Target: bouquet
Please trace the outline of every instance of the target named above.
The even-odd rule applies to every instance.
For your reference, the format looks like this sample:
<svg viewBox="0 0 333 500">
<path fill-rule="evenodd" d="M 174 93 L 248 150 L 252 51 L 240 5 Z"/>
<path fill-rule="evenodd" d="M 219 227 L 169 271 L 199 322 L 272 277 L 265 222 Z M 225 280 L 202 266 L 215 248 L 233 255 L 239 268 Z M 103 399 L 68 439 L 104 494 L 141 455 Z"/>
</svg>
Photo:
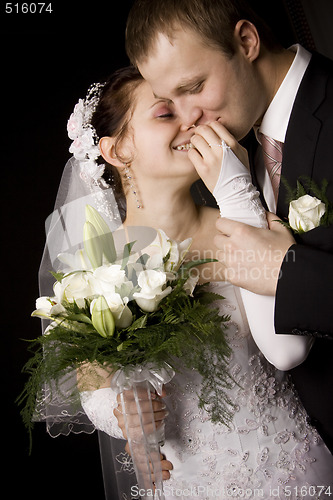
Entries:
<svg viewBox="0 0 333 500">
<path fill-rule="evenodd" d="M 89 372 L 89 382 L 97 388 L 102 382 L 99 368 L 112 377 L 113 385 L 119 393 L 144 381 L 148 394 L 152 389 L 160 393 L 162 385 L 170 379 L 174 372 L 184 367 L 197 370 L 202 376 L 202 387 L 199 395 L 199 407 L 206 409 L 213 421 L 228 424 L 231 417 L 230 408 L 231 403 L 225 391 L 233 383 L 227 369 L 230 349 L 224 336 L 225 323 L 230 317 L 220 316 L 211 303 L 224 297 L 206 290 L 206 285 L 197 285 L 198 275 L 194 271 L 195 267 L 213 259 L 186 261 L 191 239 L 178 243 L 169 239 L 160 229 L 156 238 L 143 252 L 134 252 L 135 241 L 126 243 L 119 254 L 116 250 L 114 237 L 104 220 L 94 208 L 86 205 L 86 220 L 83 231 L 83 247 L 72 254 L 59 254 L 58 259 L 68 267 L 65 272 L 52 273 L 55 279 L 52 297 L 38 297 L 33 315 L 51 321 L 44 334 L 31 342 L 32 355 L 24 369 L 30 376 L 18 401 L 25 404 L 21 414 L 31 436 L 32 421 L 36 413 L 36 401 L 40 399 L 43 383 L 51 387 L 75 370 L 79 373 Z"/>
</svg>

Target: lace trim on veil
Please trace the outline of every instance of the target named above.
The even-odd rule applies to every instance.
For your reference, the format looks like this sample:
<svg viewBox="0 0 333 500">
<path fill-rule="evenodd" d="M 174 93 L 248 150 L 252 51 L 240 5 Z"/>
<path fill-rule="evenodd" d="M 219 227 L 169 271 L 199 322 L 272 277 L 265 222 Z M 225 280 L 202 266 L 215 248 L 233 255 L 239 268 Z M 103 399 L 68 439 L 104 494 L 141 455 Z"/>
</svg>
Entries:
<svg viewBox="0 0 333 500">
<path fill-rule="evenodd" d="M 81 406 L 74 413 L 72 406 L 63 402 L 62 398 L 53 398 L 52 404 L 49 397 L 50 393 L 47 389 L 43 390 L 43 397 L 36 404 L 36 410 L 38 413 L 38 417 L 36 417 L 36 421 L 41 421 L 46 423 L 46 428 L 49 435 L 54 438 L 63 435 L 68 436 L 71 432 L 75 434 L 85 433 L 92 434 L 95 430 L 95 426 L 90 421 Z"/>
<path fill-rule="evenodd" d="M 39 273 L 40 296 L 52 296 L 54 279 L 50 271 L 61 272 L 62 265 L 57 256 L 62 253 L 73 253 L 83 245 L 83 227 L 85 220 L 85 206 L 89 204 L 98 210 L 112 231 L 116 230 L 121 224 L 121 218 L 113 191 L 101 177 L 95 178 L 84 171 L 81 162 L 72 157 L 67 163 L 64 170 L 58 191 L 54 211 L 46 221 L 46 243 Z M 76 372 L 68 373 L 57 385 L 44 386 L 37 401 L 34 421 L 45 421 L 48 434 L 53 437 L 61 435 L 67 435 L 71 432 L 76 434 L 84 432 L 90 434 L 96 429 L 86 415 L 81 405 L 79 392 L 77 388 Z M 41 325 L 44 333 L 49 322 L 44 320 Z"/>
</svg>

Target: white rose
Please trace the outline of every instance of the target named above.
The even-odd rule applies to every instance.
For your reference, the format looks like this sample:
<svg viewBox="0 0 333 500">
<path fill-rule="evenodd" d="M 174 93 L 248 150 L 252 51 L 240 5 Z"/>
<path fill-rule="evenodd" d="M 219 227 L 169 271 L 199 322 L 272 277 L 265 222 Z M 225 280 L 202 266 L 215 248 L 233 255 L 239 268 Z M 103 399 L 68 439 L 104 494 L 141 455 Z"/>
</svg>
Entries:
<svg viewBox="0 0 333 500">
<path fill-rule="evenodd" d="M 69 302 L 77 301 L 75 300 L 92 296 L 96 294 L 95 287 L 95 283 L 94 278 L 91 273 L 85 272 L 76 272 L 71 274 L 64 277 L 61 282 L 57 282 L 54 286 L 54 292 L 58 302 L 62 302 L 65 297 Z"/>
<path fill-rule="evenodd" d="M 292 201 L 289 207 L 289 223 L 292 229 L 299 232 L 306 232 L 312 230 L 320 225 L 320 220 L 326 211 L 325 204 L 318 199 L 309 195 L 304 195 L 296 200 Z"/>
<path fill-rule="evenodd" d="M 103 295 L 115 292 L 115 287 L 120 287 L 126 282 L 126 277 L 125 270 L 121 269 L 121 265 L 113 264 L 108 265 L 104 265 L 99 267 L 94 270 L 93 275 L 97 282 L 97 292 Z"/>
<path fill-rule="evenodd" d="M 119 293 L 113 293 L 109 294 L 104 295 L 106 300 L 115 320 L 116 326 L 120 328 L 125 328 L 129 326 L 132 322 L 132 313 L 127 305 L 128 299 L 126 296 L 123 300 Z"/>
<path fill-rule="evenodd" d="M 138 284 L 142 291 L 132 294 L 140 308 L 147 312 L 152 312 L 156 310 L 160 301 L 172 291 L 172 288 L 170 287 L 163 289 L 166 283 L 167 276 L 163 271 L 150 270 L 141 271 L 138 277 Z"/>
</svg>

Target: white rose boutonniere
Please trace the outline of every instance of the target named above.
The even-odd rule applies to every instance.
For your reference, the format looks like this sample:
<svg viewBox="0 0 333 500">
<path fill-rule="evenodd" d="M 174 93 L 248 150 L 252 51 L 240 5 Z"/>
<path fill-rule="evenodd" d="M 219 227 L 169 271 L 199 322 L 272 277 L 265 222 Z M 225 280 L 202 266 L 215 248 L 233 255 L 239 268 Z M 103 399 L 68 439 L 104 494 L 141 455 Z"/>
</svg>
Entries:
<svg viewBox="0 0 333 500">
<path fill-rule="evenodd" d="M 325 204 L 317 198 L 306 194 L 295 200 L 290 202 L 289 209 L 289 224 L 292 229 L 297 232 L 307 232 L 319 226 L 322 216 L 325 214 L 326 210 Z"/>
<path fill-rule="evenodd" d="M 320 187 L 312 180 L 305 177 L 302 183 L 298 180 L 296 189 L 292 189 L 289 185 L 286 180 L 280 177 L 287 191 L 287 202 L 289 202 L 289 207 L 288 222 L 281 222 L 296 233 L 304 233 L 321 226 L 330 226 L 333 222 L 333 207 L 326 194 L 328 184 L 327 180 L 323 180 Z"/>
</svg>

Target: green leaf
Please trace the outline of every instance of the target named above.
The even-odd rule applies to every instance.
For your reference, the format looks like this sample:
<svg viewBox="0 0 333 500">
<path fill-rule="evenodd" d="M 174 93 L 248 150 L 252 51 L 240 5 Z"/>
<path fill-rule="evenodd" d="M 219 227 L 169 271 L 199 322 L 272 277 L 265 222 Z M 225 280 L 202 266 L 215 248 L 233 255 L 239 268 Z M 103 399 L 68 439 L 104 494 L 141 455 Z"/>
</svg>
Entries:
<svg viewBox="0 0 333 500">
<path fill-rule="evenodd" d="M 145 328 L 147 323 L 148 315 L 149 314 L 144 314 L 133 322 L 128 329 L 128 330 L 133 331 L 139 329 Z"/>
<path fill-rule="evenodd" d="M 286 202 L 289 206 L 289 203 L 297 198 L 296 193 L 296 189 L 292 189 L 285 177 L 281 175 L 281 179 L 280 177 L 281 182 L 284 186 L 286 190 L 287 194 L 286 195 Z"/>
<path fill-rule="evenodd" d="M 170 257 L 171 253 L 171 248 L 168 253 L 163 257 L 163 264 L 167 263 Z"/>
<path fill-rule="evenodd" d="M 65 275 L 65 274 L 60 272 L 56 272 L 50 271 L 50 272 L 55 279 L 57 280 L 60 284 L 62 280 Z"/>
<path fill-rule="evenodd" d="M 121 267 L 122 271 L 126 267 L 133 247 L 136 242 L 137 241 L 135 241 L 125 244 L 123 252 L 123 257 Z"/>
<path fill-rule="evenodd" d="M 143 254 L 137 259 L 136 263 L 139 264 L 141 264 L 144 269 L 146 265 L 148 260 L 149 260 L 150 256 L 147 254 Z"/>
<path fill-rule="evenodd" d="M 68 317 L 54 316 L 50 316 L 50 319 L 55 322 L 64 329 L 75 332 L 84 333 L 86 334 L 95 331 L 95 327 L 94 329 L 88 322 L 77 321 L 72 319 L 68 319 Z"/>
<path fill-rule="evenodd" d="M 79 314 L 68 314 L 67 316 L 67 320 L 72 321 L 82 322 L 87 324 L 92 325 L 92 322 L 90 318 L 86 315 L 82 313 L 77 313 Z"/>
<path fill-rule="evenodd" d="M 203 293 L 198 293 L 198 294 L 194 292 L 194 295 L 196 299 L 197 297 L 201 304 L 210 304 L 218 300 L 222 300 L 225 298 L 219 294 L 217 294 L 213 292 L 207 292 L 207 291 Z"/>
<path fill-rule="evenodd" d="M 184 269 L 188 270 L 194 267 L 204 264 L 212 262 L 218 262 L 218 260 L 216 259 L 199 259 L 201 260 L 192 261 L 182 264 L 181 268 L 179 269 Z"/>
<path fill-rule="evenodd" d="M 305 189 L 304 187 L 298 179 L 297 181 L 296 198 L 297 199 L 307 194 Z"/>
</svg>

